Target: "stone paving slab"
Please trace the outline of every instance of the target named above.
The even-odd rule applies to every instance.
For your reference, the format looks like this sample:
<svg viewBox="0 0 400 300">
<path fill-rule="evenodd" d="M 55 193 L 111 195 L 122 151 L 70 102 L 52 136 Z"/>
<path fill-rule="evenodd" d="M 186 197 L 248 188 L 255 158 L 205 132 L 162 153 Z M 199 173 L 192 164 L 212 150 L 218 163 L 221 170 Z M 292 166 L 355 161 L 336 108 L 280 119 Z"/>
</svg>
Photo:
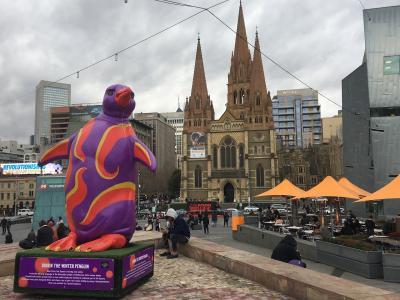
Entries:
<svg viewBox="0 0 400 300">
<path fill-rule="evenodd" d="M 154 276 L 146 283 L 130 294 L 122 299 L 164 299 L 168 300 L 179 299 L 202 299 L 206 300 L 225 299 L 250 299 L 293 299 L 278 292 L 270 290 L 261 285 L 251 281 L 223 271 L 211 266 L 183 256 L 173 260 L 166 259 L 157 255 L 155 259 L 155 269 Z M 8 276 L 0 278 L 0 299 L 14 300 L 15 299 L 46 299 L 50 300 L 59 298 L 17 294 L 12 292 L 13 276 Z M 86 298 L 62 298 L 65 299 L 84 299 Z"/>
</svg>

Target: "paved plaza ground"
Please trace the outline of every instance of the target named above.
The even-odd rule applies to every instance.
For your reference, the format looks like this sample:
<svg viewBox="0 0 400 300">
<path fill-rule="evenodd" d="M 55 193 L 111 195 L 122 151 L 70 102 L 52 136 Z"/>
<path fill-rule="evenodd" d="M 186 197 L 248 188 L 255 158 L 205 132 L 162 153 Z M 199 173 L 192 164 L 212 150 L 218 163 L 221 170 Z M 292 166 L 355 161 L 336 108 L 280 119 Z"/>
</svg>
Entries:
<svg viewBox="0 0 400 300">
<path fill-rule="evenodd" d="M 252 245 L 237 241 L 232 239 L 231 227 L 223 227 L 223 223 L 220 218 L 218 221 L 217 227 L 209 227 L 210 231 L 210 235 L 204 235 L 201 230 L 196 230 L 192 231 L 192 235 L 196 237 L 203 238 L 210 241 L 237 249 L 246 251 L 267 257 L 271 257 L 272 250 L 257 246 Z M 319 272 L 331 275 L 361 283 L 371 286 L 395 292 L 400 292 L 400 284 L 394 283 L 386 282 L 381 279 L 369 279 L 347 272 L 343 272 L 343 271 L 330 266 L 311 261 L 305 260 L 309 269 Z M 13 226 L 11 229 L 12 230 L 15 242 L 24 239 L 30 230 L 31 224 L 18 224 Z M 4 244 L 4 236 L 0 236 L 0 244 Z M 145 221 L 140 221 L 141 225 L 144 225 Z"/>
<path fill-rule="evenodd" d="M 155 269 L 154 276 L 146 283 L 130 294 L 122 299 L 198 299 L 268 299 L 293 299 L 277 292 L 269 290 L 262 286 L 253 282 L 228 273 L 203 263 L 197 262 L 189 258 L 183 257 L 173 260 L 168 260 L 157 255 L 155 261 Z M 45 297 L 29 295 L 18 294 L 12 293 L 13 278 L 11 275 L 6 277 L 0 277 L 0 299 L 5 299 L 9 300 L 18 299 L 42 299 Z M 47 300 L 53 299 L 61 299 L 52 297 L 46 297 Z M 63 298 L 64 299 L 80 299 L 78 298 Z"/>
</svg>

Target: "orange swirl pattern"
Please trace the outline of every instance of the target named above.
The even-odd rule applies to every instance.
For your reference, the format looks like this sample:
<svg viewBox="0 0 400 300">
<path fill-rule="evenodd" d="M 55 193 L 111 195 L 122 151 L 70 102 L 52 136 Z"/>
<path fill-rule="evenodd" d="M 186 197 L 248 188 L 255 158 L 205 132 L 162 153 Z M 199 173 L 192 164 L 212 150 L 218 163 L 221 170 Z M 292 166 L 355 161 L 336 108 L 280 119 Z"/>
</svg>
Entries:
<svg viewBox="0 0 400 300">
<path fill-rule="evenodd" d="M 147 150 L 139 143 L 137 142 L 135 142 L 134 147 L 134 154 L 136 158 L 144 162 L 146 165 L 151 166 L 151 159 L 149 155 Z"/>
<path fill-rule="evenodd" d="M 105 161 L 108 155 L 111 151 L 115 144 L 120 140 L 126 137 L 133 136 L 134 132 L 130 124 L 123 124 L 121 125 L 115 125 L 108 128 L 103 135 L 98 146 L 96 153 L 95 163 L 96 169 L 98 173 L 101 177 L 105 179 L 109 179 L 109 180 L 114 178 L 118 175 L 119 171 L 119 165 L 114 172 L 110 173 L 105 168 Z"/>
<path fill-rule="evenodd" d="M 69 139 L 66 139 L 61 141 L 51 148 L 47 150 L 41 158 L 40 161 L 42 162 L 46 161 L 50 159 L 50 161 L 53 157 L 66 156 L 68 153 L 68 145 Z"/>
<path fill-rule="evenodd" d="M 114 185 L 100 193 L 92 202 L 84 219 L 80 224 L 83 225 L 87 225 L 91 223 L 95 218 L 99 212 L 113 204 L 118 203 L 124 201 L 135 201 L 135 197 L 136 187 L 134 183 L 130 182 L 124 182 L 119 184 Z"/>
<path fill-rule="evenodd" d="M 75 226 L 74 221 L 72 215 L 74 208 L 80 204 L 85 198 L 87 194 L 88 188 L 87 190 L 87 185 L 83 178 L 84 173 L 87 169 L 83 167 L 77 170 L 75 174 L 75 179 L 74 186 L 71 190 L 66 196 L 66 212 L 68 225 L 69 225 L 72 232 L 75 232 Z"/>
<path fill-rule="evenodd" d="M 83 144 L 87 139 L 92 130 L 93 126 L 95 122 L 95 119 L 91 119 L 84 128 L 80 129 L 79 133 L 78 133 L 74 149 L 74 156 L 83 162 L 85 160 L 86 156 L 82 148 Z"/>
</svg>

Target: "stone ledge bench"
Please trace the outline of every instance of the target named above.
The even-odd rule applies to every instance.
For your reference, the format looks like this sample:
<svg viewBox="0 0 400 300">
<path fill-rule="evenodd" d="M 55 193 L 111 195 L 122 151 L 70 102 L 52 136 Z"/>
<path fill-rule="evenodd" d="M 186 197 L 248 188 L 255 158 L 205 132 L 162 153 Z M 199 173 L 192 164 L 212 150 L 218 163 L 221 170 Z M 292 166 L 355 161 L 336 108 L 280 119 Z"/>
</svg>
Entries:
<svg viewBox="0 0 400 300">
<path fill-rule="evenodd" d="M 180 253 L 195 260 L 204 262 L 230 273 L 234 274 L 259 283 L 270 289 L 275 290 L 297 299 L 312 300 L 359 299 L 367 300 L 400 299 L 400 294 L 372 287 L 351 281 L 325 274 L 291 265 L 262 256 L 239 250 L 201 239 L 192 237 L 189 243 L 179 248 Z"/>
</svg>

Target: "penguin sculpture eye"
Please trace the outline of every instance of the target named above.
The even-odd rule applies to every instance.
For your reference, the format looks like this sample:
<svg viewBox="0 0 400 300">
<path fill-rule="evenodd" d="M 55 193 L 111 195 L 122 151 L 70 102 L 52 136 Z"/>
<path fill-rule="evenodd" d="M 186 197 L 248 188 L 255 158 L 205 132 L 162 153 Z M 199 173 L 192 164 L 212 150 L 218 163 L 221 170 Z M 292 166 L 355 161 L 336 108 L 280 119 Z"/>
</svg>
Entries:
<svg viewBox="0 0 400 300">
<path fill-rule="evenodd" d="M 114 94 L 114 90 L 112 89 L 108 90 L 106 92 L 108 96 L 112 96 Z"/>
<path fill-rule="evenodd" d="M 134 97 L 134 93 L 132 92 L 130 95 L 132 100 Z"/>
</svg>

